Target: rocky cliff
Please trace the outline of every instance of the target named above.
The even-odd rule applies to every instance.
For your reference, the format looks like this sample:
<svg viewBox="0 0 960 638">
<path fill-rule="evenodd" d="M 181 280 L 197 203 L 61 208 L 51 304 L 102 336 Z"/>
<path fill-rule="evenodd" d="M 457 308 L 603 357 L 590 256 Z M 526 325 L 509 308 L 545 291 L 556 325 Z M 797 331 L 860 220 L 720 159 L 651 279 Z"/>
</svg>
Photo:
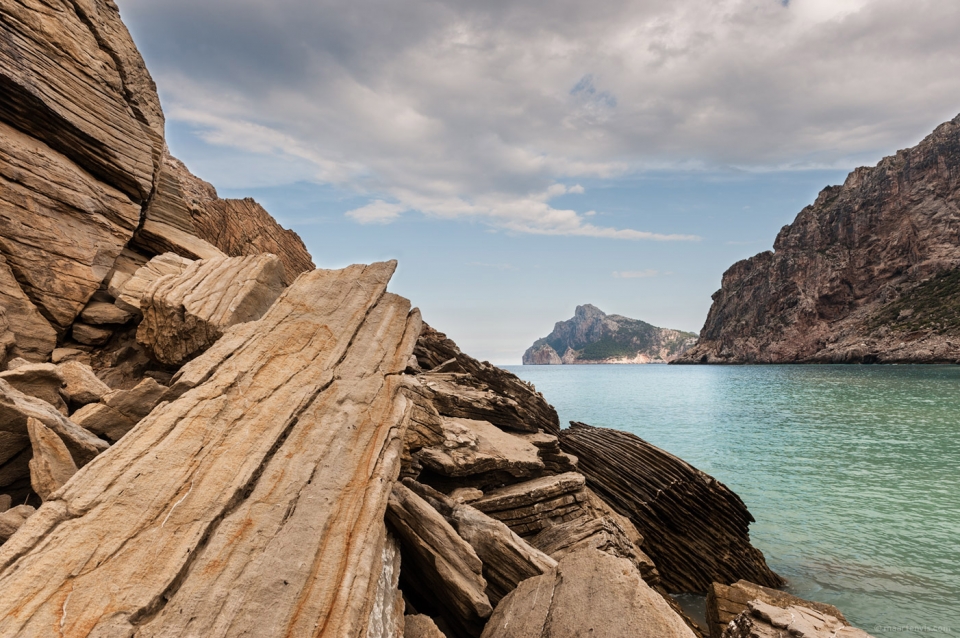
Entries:
<svg viewBox="0 0 960 638">
<path fill-rule="evenodd" d="M 608 315 L 594 306 L 587 304 L 576 308 L 575 315 L 572 319 L 556 323 L 553 331 L 548 336 L 538 340 L 524 353 L 522 361 L 524 365 L 586 364 L 594 363 L 663 363 L 671 361 L 691 347 L 697 338 L 694 334 L 671 329 L 659 328 L 645 322 L 617 315 Z"/>
<path fill-rule="evenodd" d="M 960 203 L 960 117 L 943 124 L 916 146 L 884 159 L 875 167 L 853 170 L 842 186 L 828 187 L 777 236 L 773 249 L 737 263 L 725 273 L 696 346 L 679 358 L 683 363 L 872 362 L 960 362 Z"/>
</svg>

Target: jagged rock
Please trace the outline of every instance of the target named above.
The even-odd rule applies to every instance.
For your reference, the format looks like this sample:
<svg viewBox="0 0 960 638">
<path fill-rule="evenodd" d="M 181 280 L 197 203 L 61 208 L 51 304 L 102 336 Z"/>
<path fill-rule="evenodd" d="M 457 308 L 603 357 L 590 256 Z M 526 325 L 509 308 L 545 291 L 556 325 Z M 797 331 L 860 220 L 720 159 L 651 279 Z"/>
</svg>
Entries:
<svg viewBox="0 0 960 638">
<path fill-rule="evenodd" d="M 66 447 L 59 436 L 36 419 L 28 417 L 27 424 L 33 455 L 29 463 L 31 479 L 31 484 L 35 492 L 45 501 L 74 475 L 78 469 Z"/>
<path fill-rule="evenodd" d="M 61 395 L 65 380 L 60 370 L 56 365 L 49 363 L 21 365 L 11 370 L 0 372 L 0 378 L 24 394 L 38 398 L 50 404 L 62 414 L 67 415 L 67 407 Z"/>
<path fill-rule="evenodd" d="M 862 630 L 848 626 L 837 618 L 807 607 L 793 605 L 783 608 L 756 600 L 748 603 L 748 610 L 741 613 L 724 629 L 723 638 L 870 638 L 869 634 Z"/>
<path fill-rule="evenodd" d="M 492 610 L 490 602 L 485 592 L 487 583 L 482 574 L 482 562 L 473 549 L 431 504 L 403 484 L 399 483 L 393 487 L 387 510 L 387 520 L 400 539 L 403 555 L 401 570 L 401 586 L 408 596 L 413 595 L 440 614 L 458 635 L 479 636 Z"/>
<path fill-rule="evenodd" d="M 80 315 L 80 319 L 88 324 L 99 325 L 118 325 L 126 323 L 134 317 L 134 313 L 122 309 L 112 303 L 100 302 L 95 301 L 88 303 Z"/>
<path fill-rule="evenodd" d="M 100 403 L 91 403 L 80 408 L 70 417 L 74 422 L 86 429 L 113 442 L 117 441 L 133 428 L 139 421 L 145 417 L 162 401 L 168 389 L 149 376 L 133 388 L 128 390 L 108 390 L 102 397 Z"/>
<path fill-rule="evenodd" d="M 4 512 L 10 509 L 12 505 L 12 497 L 8 494 L 0 494 L 0 513 Z"/>
<path fill-rule="evenodd" d="M 57 333 L 23 291 L 16 279 L 5 257 L 0 254 L 0 306 L 3 310 L 5 326 L 1 326 L 3 334 L 12 333 L 13 343 L 9 344 L 9 337 L 5 337 L 5 356 L 22 357 L 33 362 L 46 362 L 57 343 Z"/>
<path fill-rule="evenodd" d="M 71 360 L 58 364 L 57 368 L 63 380 L 64 386 L 61 391 L 71 406 L 75 408 L 100 401 L 104 396 L 111 392 L 110 388 L 97 377 L 90 366 L 75 360 Z"/>
<path fill-rule="evenodd" d="M 419 452 L 419 459 L 423 466 L 448 477 L 461 477 L 496 471 L 506 473 L 514 477 L 529 477 L 540 473 L 544 468 L 544 463 L 539 459 L 537 447 L 521 438 L 508 434 L 488 422 L 457 418 L 442 417 L 441 423 L 444 439 L 440 445 L 424 448 Z"/>
<path fill-rule="evenodd" d="M 694 634 L 659 594 L 649 587 L 629 561 L 596 550 L 589 549 L 571 553 L 561 560 L 556 568 L 546 574 L 526 580 L 500 602 L 482 633 L 483 638 L 579 638 L 585 636 L 601 636 L 611 638 L 696 638 Z"/>
<path fill-rule="evenodd" d="M 524 407 L 512 398 L 499 394 L 469 374 L 459 373 L 430 372 L 420 375 L 422 382 L 434 393 L 434 403 L 439 413 L 444 416 L 476 420 L 488 421 L 499 427 L 524 432 L 537 432 L 537 425 L 524 419 Z"/>
<path fill-rule="evenodd" d="M 723 484 L 679 459 L 626 432 L 593 427 L 580 423 L 574 423 L 560 433 L 561 448 L 577 456 L 579 469 L 587 478 L 588 484 L 602 499 L 631 520 L 644 538 L 644 549 L 657 565 L 663 586 L 671 592 L 705 592 L 712 582 L 732 583 L 743 578 L 772 587 L 782 586 L 783 580 L 767 567 L 763 554 L 749 543 L 749 524 L 754 520 L 740 498 Z"/>
<path fill-rule="evenodd" d="M 17 390 L 7 382 L 0 379 L 0 439 L 4 444 L 0 449 L 0 464 L 12 458 L 30 443 L 27 427 L 28 418 L 35 418 L 52 430 L 63 440 L 77 465 L 82 467 L 107 448 L 108 444 L 66 418 L 47 402 L 27 395 Z"/>
<path fill-rule="evenodd" d="M 750 601 L 758 600 L 769 605 L 784 608 L 792 606 L 805 607 L 836 618 L 844 625 L 849 625 L 842 613 L 832 605 L 805 600 L 787 593 L 742 580 L 730 586 L 719 583 L 712 583 L 707 593 L 706 616 L 711 638 L 720 638 L 726 626 L 739 615 L 748 610 Z"/>
<path fill-rule="evenodd" d="M 420 614 L 405 616 L 405 621 L 403 635 L 404 638 L 446 638 L 432 619 L 428 616 Z"/>
<path fill-rule="evenodd" d="M 141 298 L 142 321 L 137 332 L 137 341 L 148 348 L 156 359 L 168 365 L 180 365 L 206 349 L 222 336 L 223 330 L 233 325 L 258 319 L 283 291 L 283 266 L 277 257 L 270 255 L 255 255 L 246 257 L 208 259 L 194 262 L 180 274 L 157 279 L 146 290 Z"/>
<path fill-rule="evenodd" d="M 72 325 L 71 334 L 72 338 L 81 344 L 92 346 L 101 346 L 108 342 L 115 332 L 110 329 L 93 326 L 78 322 Z"/>
<path fill-rule="evenodd" d="M 0 543 L 6 542 L 27 520 L 31 516 L 35 513 L 36 509 L 29 505 L 21 505 L 0 513 Z"/>
<path fill-rule="evenodd" d="M 577 458 L 565 453 L 561 450 L 558 436 L 546 433 L 541 430 L 536 433 L 519 435 L 525 440 L 538 447 L 538 454 L 548 472 L 558 474 L 576 471 Z"/>
<path fill-rule="evenodd" d="M 444 441 L 442 418 L 437 411 L 433 403 L 433 393 L 415 377 L 408 377 L 404 388 L 405 392 L 412 402 L 410 421 L 404 437 L 404 446 L 402 459 L 401 478 L 417 478 L 422 470 L 422 466 L 419 461 L 419 451 L 424 448 L 439 445 Z"/>
<path fill-rule="evenodd" d="M 109 290 L 116 299 L 116 304 L 119 308 L 134 313 L 141 313 L 141 299 L 148 288 L 159 278 L 168 275 L 180 275 L 193 261 L 172 253 L 165 253 L 155 257 L 139 268 L 117 288 Z"/>
<path fill-rule="evenodd" d="M 400 433 L 409 401 L 399 392 L 400 376 L 421 328 L 418 313 L 409 313 L 409 302 L 384 292 L 395 262 L 304 274 L 287 290 L 260 321 L 233 327 L 215 346 L 185 367 L 206 380 L 139 423 L 136 437 L 123 439 L 91 467 L 83 468 L 54 500 L 46 502 L 11 544 L 0 547 L 0 589 L 11 594 L 0 599 L 0 633 L 32 635 L 58 625 L 64 634 L 130 635 L 136 627 L 141 638 L 165 635 L 239 635 L 276 636 L 313 634 L 321 620 L 329 635 L 359 635 L 368 625 L 382 564 L 386 531 L 382 521 L 390 485 L 399 470 Z M 136 581 L 137 587 L 113 586 Z"/>
<path fill-rule="evenodd" d="M 566 473 L 560 475 L 548 476 L 485 492 L 484 496 L 471 504 L 479 510 L 504 523 L 520 536 L 534 535 L 551 526 L 586 515 L 585 502 L 587 497 L 584 491 L 585 480 L 582 475 L 575 473 Z"/>
</svg>

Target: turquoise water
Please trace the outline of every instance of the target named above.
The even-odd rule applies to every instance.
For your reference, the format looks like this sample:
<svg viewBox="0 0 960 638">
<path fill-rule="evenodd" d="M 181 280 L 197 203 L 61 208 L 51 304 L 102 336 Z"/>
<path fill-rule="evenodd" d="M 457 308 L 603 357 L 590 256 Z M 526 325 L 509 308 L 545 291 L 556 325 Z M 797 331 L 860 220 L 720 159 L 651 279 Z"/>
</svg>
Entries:
<svg viewBox="0 0 960 638">
<path fill-rule="evenodd" d="M 557 409 L 564 425 L 571 420 L 632 432 L 722 480 L 742 497 L 757 520 L 751 527 L 752 542 L 764 552 L 771 567 L 790 581 L 789 590 L 802 597 L 837 605 L 851 622 L 877 636 L 960 636 L 960 366 L 621 366 L 511 366 L 507 368 L 535 385 Z"/>
</svg>

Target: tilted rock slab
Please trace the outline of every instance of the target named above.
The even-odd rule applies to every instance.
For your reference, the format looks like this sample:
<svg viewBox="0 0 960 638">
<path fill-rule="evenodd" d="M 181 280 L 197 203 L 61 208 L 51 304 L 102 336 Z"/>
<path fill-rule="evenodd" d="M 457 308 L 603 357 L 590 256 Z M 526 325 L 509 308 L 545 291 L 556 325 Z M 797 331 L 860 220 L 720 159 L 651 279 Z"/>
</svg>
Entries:
<svg viewBox="0 0 960 638">
<path fill-rule="evenodd" d="M 749 602 L 757 600 L 776 607 L 785 608 L 792 606 L 805 607 L 836 618 L 844 625 L 849 624 L 841 612 L 833 605 L 805 600 L 782 591 L 760 586 L 742 579 L 730 586 L 719 583 L 713 583 L 708 591 L 706 603 L 706 618 L 712 638 L 721 638 L 725 627 L 740 614 L 749 610 Z"/>
<path fill-rule="evenodd" d="M 644 549 L 657 565 L 664 588 L 672 592 L 705 592 L 712 582 L 731 583 L 744 579 L 771 587 L 783 586 L 783 580 L 767 567 L 763 554 L 749 543 L 749 525 L 754 519 L 740 498 L 723 484 L 676 457 L 626 432 L 573 423 L 570 428 L 560 431 L 562 449 L 578 457 L 580 471 L 586 476 L 589 487 L 606 502 L 631 520 L 644 538 Z"/>
<path fill-rule="evenodd" d="M 444 438 L 441 444 L 422 449 L 418 455 L 422 465 L 447 477 L 463 477 L 494 471 L 505 472 L 514 477 L 527 477 L 539 475 L 544 468 L 544 464 L 535 445 L 519 437 L 506 433 L 489 422 L 459 418 L 442 417 L 441 422 Z"/>
<path fill-rule="evenodd" d="M 116 288 L 110 288 L 110 294 L 116 297 L 116 304 L 119 308 L 135 313 L 141 313 L 141 299 L 148 289 L 157 279 L 169 275 L 178 275 L 185 271 L 194 261 L 172 253 L 163 253 L 151 259 L 117 284 Z M 131 267 L 136 262 L 130 261 Z"/>
<path fill-rule="evenodd" d="M 192 263 L 180 275 L 171 275 L 157 279 L 144 292 L 140 302 L 143 319 L 137 331 L 137 341 L 148 348 L 156 359 L 168 365 L 179 365 L 206 349 L 222 336 L 224 330 L 233 325 L 259 319 L 283 291 L 283 264 L 274 255 L 256 255 L 247 257 L 205 259 Z"/>
<path fill-rule="evenodd" d="M 0 304 L 5 312 L 6 327 L 13 335 L 14 341 L 10 350 L 6 353 L 8 357 L 20 357 L 35 362 L 46 362 L 57 345 L 57 332 L 22 290 L 5 258 L 0 255 Z"/>
<path fill-rule="evenodd" d="M 54 492 L 62 487 L 77 471 L 77 467 L 62 440 L 51 430 L 35 418 L 28 418 L 27 424 L 33 453 L 33 457 L 29 462 L 32 488 L 45 502 Z"/>
<path fill-rule="evenodd" d="M 43 400 L 50 404 L 63 414 L 67 415 L 67 406 L 60 392 L 66 382 L 58 367 L 52 363 L 24 364 L 16 368 L 0 373 L 0 378 L 23 393 Z"/>
<path fill-rule="evenodd" d="M 543 477 L 485 492 L 482 498 L 472 502 L 473 506 L 491 517 L 503 522 L 516 533 L 522 537 L 534 535 L 550 527 L 588 515 L 586 503 L 588 497 L 584 489 L 586 479 L 580 473 L 571 472 L 559 475 Z"/>
<path fill-rule="evenodd" d="M 723 631 L 722 638 L 871 638 L 867 632 L 850 626 L 836 617 L 804 606 L 794 605 L 783 608 L 756 600 L 748 603 L 748 609 L 735 618 Z"/>
<path fill-rule="evenodd" d="M 402 372 L 421 327 L 418 312 L 409 313 L 409 301 L 384 292 L 396 265 L 392 262 L 302 274 L 260 321 L 238 325 L 182 371 L 187 378 L 203 380 L 175 401 L 154 410 L 133 432 L 80 472 L 0 549 L 0 635 L 43 636 L 362 636 L 367 629 L 381 572 L 386 531 L 383 521 L 388 491 L 399 470 L 401 438 L 408 401 L 399 391 Z"/>
</svg>

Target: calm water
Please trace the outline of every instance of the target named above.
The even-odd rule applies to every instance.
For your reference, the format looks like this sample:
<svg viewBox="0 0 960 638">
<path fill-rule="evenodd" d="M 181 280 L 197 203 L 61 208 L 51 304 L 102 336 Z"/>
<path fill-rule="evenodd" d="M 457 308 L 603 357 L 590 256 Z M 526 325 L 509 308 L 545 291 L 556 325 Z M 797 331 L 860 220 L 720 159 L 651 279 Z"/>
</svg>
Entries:
<svg viewBox="0 0 960 638">
<path fill-rule="evenodd" d="M 837 605 L 852 623 L 878 636 L 960 635 L 960 366 L 749 366 L 743 367 L 629 366 L 512 366 L 508 369 L 534 384 L 558 410 L 563 424 L 571 420 L 629 431 L 682 458 L 726 483 L 744 499 L 757 521 L 750 529 L 754 544 L 763 550 L 771 567 L 790 581 L 790 591 L 800 596 Z"/>
</svg>

